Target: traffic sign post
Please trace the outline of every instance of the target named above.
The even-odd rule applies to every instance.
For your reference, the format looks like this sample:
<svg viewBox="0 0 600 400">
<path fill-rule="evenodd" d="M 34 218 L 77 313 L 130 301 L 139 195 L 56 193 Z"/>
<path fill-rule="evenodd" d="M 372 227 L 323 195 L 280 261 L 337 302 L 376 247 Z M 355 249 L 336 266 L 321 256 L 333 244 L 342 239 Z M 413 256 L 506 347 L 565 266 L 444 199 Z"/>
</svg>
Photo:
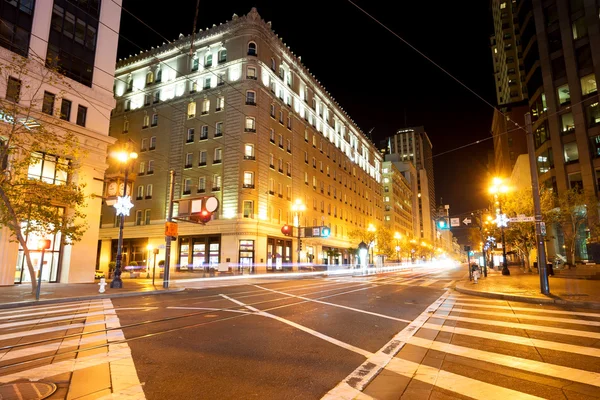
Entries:
<svg viewBox="0 0 600 400">
<path fill-rule="evenodd" d="M 460 225 L 460 218 L 450 218 L 451 226 L 452 227 L 459 227 Z"/>
</svg>

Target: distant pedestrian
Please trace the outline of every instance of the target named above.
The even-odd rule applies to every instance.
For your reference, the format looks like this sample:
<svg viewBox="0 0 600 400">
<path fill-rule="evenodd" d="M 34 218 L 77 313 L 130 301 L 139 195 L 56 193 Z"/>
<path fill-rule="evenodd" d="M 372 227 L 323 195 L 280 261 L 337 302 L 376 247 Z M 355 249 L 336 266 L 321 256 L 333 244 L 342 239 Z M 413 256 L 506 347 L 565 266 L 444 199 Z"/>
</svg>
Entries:
<svg viewBox="0 0 600 400">
<path fill-rule="evenodd" d="M 480 276 L 480 269 L 478 265 L 476 264 L 472 264 L 471 270 L 472 268 L 472 274 L 474 281 L 475 284 L 477 284 Z"/>
</svg>

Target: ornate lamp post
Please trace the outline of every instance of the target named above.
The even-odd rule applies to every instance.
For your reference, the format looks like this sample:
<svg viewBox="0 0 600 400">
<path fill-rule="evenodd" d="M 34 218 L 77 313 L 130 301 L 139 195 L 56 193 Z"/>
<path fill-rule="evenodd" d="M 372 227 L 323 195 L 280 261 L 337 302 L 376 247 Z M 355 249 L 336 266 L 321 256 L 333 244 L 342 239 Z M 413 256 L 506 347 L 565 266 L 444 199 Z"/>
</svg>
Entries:
<svg viewBox="0 0 600 400">
<path fill-rule="evenodd" d="M 374 264 L 374 248 L 375 236 L 376 228 L 371 224 L 370 223 L 367 229 L 368 232 L 372 233 L 373 237 L 369 244 L 369 246 L 371 249 L 371 257 L 370 264 Z"/>
<path fill-rule="evenodd" d="M 401 234 L 399 232 L 395 232 L 394 237 L 396 241 L 396 248 L 395 248 L 397 255 L 397 262 L 400 263 L 400 247 L 399 242 L 401 238 Z"/>
<path fill-rule="evenodd" d="M 296 199 L 292 206 L 292 210 L 295 214 L 294 218 L 296 223 L 295 224 L 297 228 L 297 263 L 299 268 L 300 261 L 301 249 L 300 223 L 300 219 L 302 214 L 306 209 L 306 208 L 301 199 Z"/>
<path fill-rule="evenodd" d="M 125 171 L 123 189 L 123 196 L 119 196 L 117 202 L 114 206 L 116 209 L 117 216 L 120 216 L 119 225 L 119 229 L 118 244 L 114 277 L 110 285 L 111 288 L 122 288 L 123 284 L 121 278 L 122 247 L 123 239 L 124 216 L 129 216 L 130 209 L 134 206 L 131 202 L 130 196 L 127 195 L 127 183 L 130 162 L 137 159 L 138 155 L 136 152 L 122 151 L 115 154 L 115 158 L 122 164 L 125 166 Z"/>
<path fill-rule="evenodd" d="M 493 193 L 495 202 L 498 206 L 497 211 L 497 217 L 495 221 L 497 226 L 501 228 L 501 235 L 503 258 L 503 264 L 502 275 L 510 275 L 510 272 L 507 266 L 506 252 L 505 239 L 505 234 L 504 229 L 507 225 L 508 219 L 506 215 L 502 213 L 502 196 L 508 192 L 508 187 L 502 184 L 502 178 L 494 177 L 492 185 L 489 190 L 492 195 Z"/>
</svg>

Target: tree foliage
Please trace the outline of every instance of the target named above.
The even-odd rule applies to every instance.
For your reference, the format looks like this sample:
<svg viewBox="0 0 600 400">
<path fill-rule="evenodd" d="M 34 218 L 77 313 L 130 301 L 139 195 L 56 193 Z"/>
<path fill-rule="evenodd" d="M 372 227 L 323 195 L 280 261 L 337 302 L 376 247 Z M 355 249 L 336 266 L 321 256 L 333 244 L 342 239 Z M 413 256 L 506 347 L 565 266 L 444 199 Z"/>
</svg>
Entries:
<svg viewBox="0 0 600 400">
<path fill-rule="evenodd" d="M 8 83 L 13 95 L 0 100 L 0 172 L 0 225 L 9 228 L 12 240 L 18 242 L 23 249 L 27 267 L 32 280 L 32 288 L 35 292 L 37 285 L 29 247 L 34 245 L 32 238 L 49 237 L 59 233 L 63 244 L 68 244 L 80 240 L 86 228 L 85 217 L 81 210 L 85 205 L 83 186 L 75 181 L 82 153 L 76 136 L 63 121 L 41 112 L 44 99 L 44 88 L 51 86 L 55 88 L 68 86 L 60 74 L 45 68 L 43 61 L 16 56 L 0 65 L 0 79 Z M 53 105 L 45 104 L 53 108 L 52 115 L 59 115 L 61 111 L 56 100 Z M 55 98 L 62 97 L 59 92 Z"/>
</svg>

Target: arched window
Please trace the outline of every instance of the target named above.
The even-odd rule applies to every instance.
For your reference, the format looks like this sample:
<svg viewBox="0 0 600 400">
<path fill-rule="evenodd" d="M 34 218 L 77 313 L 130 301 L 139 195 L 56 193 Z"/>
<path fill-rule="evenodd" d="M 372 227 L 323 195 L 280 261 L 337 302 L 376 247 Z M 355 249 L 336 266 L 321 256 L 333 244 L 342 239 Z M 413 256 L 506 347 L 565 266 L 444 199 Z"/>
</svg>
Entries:
<svg viewBox="0 0 600 400">
<path fill-rule="evenodd" d="M 209 53 L 205 56 L 205 62 L 204 67 L 211 67 L 212 65 L 212 55 L 213 54 Z"/>
<path fill-rule="evenodd" d="M 197 56 L 195 54 L 194 57 L 192 61 L 192 71 L 197 71 L 199 67 L 199 60 Z"/>
<path fill-rule="evenodd" d="M 162 78 L 162 69 L 159 68 L 157 71 L 156 76 L 156 83 L 161 82 Z"/>
<path fill-rule="evenodd" d="M 276 62 L 274 58 L 271 58 L 271 69 L 274 71 L 276 71 Z"/>
<path fill-rule="evenodd" d="M 251 56 L 256 56 L 257 54 L 257 46 L 255 42 L 249 42 L 248 45 L 248 52 L 247 54 Z"/>
<path fill-rule="evenodd" d="M 218 55 L 218 63 L 222 63 L 227 61 L 227 51 L 224 47 L 223 49 L 219 50 Z"/>
<path fill-rule="evenodd" d="M 256 92 L 249 90 L 247 91 L 246 92 L 246 105 L 256 105 Z"/>
<path fill-rule="evenodd" d="M 154 83 L 154 73 L 151 71 L 149 71 L 146 76 L 146 85 Z"/>
</svg>

